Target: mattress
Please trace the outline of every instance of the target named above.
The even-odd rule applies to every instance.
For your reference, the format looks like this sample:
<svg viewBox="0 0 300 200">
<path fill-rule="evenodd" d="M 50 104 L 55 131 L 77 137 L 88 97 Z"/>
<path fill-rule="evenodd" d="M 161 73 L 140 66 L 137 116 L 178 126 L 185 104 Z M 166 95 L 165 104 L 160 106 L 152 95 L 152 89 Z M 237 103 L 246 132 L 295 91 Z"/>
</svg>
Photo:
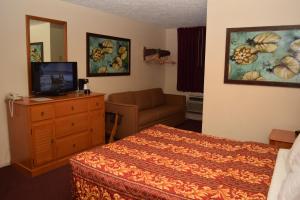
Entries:
<svg viewBox="0 0 300 200">
<path fill-rule="evenodd" d="M 72 167 L 73 187 L 74 199 L 170 199 L 174 200 L 185 199 L 266 199 L 270 185 L 278 149 L 274 146 L 252 142 L 242 142 L 200 134 L 195 132 L 181 130 L 162 125 L 157 125 L 116 142 L 75 155 L 70 161 Z"/>
<path fill-rule="evenodd" d="M 288 173 L 289 169 L 287 160 L 290 150 L 286 149 L 279 149 L 278 153 L 274 170 L 272 178 L 271 183 L 268 194 L 268 200 L 277 200 L 278 198 L 278 194 L 280 190 L 282 184 L 284 180 Z"/>
</svg>

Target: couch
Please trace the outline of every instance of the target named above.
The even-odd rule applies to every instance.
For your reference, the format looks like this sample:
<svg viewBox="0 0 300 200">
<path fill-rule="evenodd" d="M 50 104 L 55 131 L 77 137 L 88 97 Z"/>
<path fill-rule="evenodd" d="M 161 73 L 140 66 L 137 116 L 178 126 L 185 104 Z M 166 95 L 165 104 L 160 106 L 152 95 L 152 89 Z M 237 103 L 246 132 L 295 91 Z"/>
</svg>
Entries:
<svg viewBox="0 0 300 200">
<path fill-rule="evenodd" d="M 118 131 L 115 137 L 118 139 L 134 134 L 141 130 L 154 125 L 160 123 L 171 126 L 175 126 L 180 124 L 184 122 L 185 118 L 185 112 L 186 98 L 184 95 L 164 94 L 161 88 L 155 88 L 151 89 L 136 91 L 131 91 L 119 93 L 110 94 L 106 103 L 106 112 L 110 112 L 117 113 L 121 115 L 121 122 L 118 128 Z"/>
</svg>

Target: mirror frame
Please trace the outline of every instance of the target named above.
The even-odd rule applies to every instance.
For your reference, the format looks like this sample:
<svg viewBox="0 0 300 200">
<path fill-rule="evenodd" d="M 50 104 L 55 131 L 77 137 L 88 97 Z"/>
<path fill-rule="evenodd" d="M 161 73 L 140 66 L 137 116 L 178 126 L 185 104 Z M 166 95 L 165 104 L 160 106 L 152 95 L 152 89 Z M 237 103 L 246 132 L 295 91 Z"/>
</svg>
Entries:
<svg viewBox="0 0 300 200">
<path fill-rule="evenodd" d="M 31 74 L 31 70 L 30 51 L 30 20 L 36 20 L 43 21 L 55 24 L 62 25 L 63 25 L 64 31 L 64 48 L 65 46 L 64 53 L 64 61 L 66 61 L 68 60 L 67 49 L 67 22 L 65 21 L 58 20 L 40 17 L 28 15 L 26 15 L 26 38 L 27 56 L 28 74 L 28 87 L 30 97 L 32 94 L 32 87 Z"/>
</svg>

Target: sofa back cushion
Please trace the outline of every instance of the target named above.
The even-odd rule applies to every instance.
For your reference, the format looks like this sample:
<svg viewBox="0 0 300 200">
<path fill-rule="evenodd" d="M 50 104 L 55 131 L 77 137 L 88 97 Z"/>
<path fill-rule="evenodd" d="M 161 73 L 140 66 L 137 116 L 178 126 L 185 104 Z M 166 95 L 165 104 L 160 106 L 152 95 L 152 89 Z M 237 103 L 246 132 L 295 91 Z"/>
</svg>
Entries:
<svg viewBox="0 0 300 200">
<path fill-rule="evenodd" d="M 151 90 L 143 90 L 139 91 L 136 91 L 135 94 L 135 100 L 137 107 L 138 105 L 139 110 L 143 110 L 147 109 L 152 108 L 152 103 Z"/>
<path fill-rule="evenodd" d="M 110 94 L 108 98 L 108 100 L 116 103 L 131 104 L 136 104 L 135 99 L 135 97 L 134 92 L 121 92 L 123 93 L 118 93 Z"/>
<path fill-rule="evenodd" d="M 165 104 L 165 97 L 161 88 L 154 88 L 156 89 L 151 89 L 151 93 L 152 107 L 155 107 Z"/>
<path fill-rule="evenodd" d="M 148 109 L 159 106 L 165 104 L 165 97 L 161 88 L 153 88 L 155 89 L 150 89 L 132 92 L 126 92 L 110 94 L 108 98 L 108 100 L 116 103 L 131 104 L 136 105 L 138 106 L 139 110 L 143 110 Z"/>
</svg>

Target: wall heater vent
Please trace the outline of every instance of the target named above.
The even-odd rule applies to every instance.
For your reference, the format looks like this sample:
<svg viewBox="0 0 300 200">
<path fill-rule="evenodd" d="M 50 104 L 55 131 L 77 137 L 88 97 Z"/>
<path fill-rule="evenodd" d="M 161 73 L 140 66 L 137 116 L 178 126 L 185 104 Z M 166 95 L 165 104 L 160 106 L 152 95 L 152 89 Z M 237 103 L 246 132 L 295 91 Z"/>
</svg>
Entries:
<svg viewBox="0 0 300 200">
<path fill-rule="evenodd" d="M 196 96 L 192 95 L 188 97 L 187 104 L 187 112 L 199 114 L 202 114 L 203 102 L 203 96 Z"/>
</svg>

